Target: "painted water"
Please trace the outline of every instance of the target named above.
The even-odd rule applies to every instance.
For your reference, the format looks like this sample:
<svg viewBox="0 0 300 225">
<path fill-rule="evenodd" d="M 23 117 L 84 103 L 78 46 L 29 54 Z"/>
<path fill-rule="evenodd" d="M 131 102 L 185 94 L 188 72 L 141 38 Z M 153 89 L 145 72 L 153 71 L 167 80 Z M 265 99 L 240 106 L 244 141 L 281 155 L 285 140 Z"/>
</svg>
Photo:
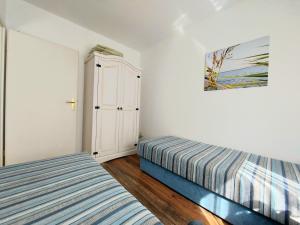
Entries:
<svg viewBox="0 0 300 225">
<path fill-rule="evenodd" d="M 223 72 L 219 73 L 217 79 L 217 83 L 225 88 L 241 88 L 257 86 L 267 86 L 268 80 L 268 67 L 264 66 L 254 66 L 250 67 L 244 68 L 241 69 Z"/>
</svg>

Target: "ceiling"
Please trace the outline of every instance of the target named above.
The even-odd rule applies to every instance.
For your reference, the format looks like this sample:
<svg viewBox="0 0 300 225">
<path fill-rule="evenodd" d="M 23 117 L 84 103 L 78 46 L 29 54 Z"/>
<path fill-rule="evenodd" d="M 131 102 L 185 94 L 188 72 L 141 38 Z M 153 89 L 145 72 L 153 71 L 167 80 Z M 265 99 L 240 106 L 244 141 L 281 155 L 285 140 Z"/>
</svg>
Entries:
<svg viewBox="0 0 300 225">
<path fill-rule="evenodd" d="M 137 50 L 141 50 L 154 43 L 164 38 L 176 29 L 180 31 L 184 25 L 196 21 L 201 21 L 238 1 L 239 0 L 25 0 L 25 1 L 44 9 L 50 12 L 73 22 L 124 44 Z"/>
</svg>

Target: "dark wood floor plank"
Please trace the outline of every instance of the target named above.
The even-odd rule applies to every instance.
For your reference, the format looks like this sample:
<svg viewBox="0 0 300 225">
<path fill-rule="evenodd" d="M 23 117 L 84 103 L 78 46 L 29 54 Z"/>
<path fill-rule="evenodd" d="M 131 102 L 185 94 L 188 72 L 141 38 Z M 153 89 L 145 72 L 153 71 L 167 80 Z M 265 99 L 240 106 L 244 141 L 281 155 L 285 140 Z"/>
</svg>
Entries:
<svg viewBox="0 0 300 225">
<path fill-rule="evenodd" d="M 192 220 L 199 220 L 205 225 L 229 225 L 226 222 L 214 215 L 208 211 L 187 199 L 150 176 L 143 172 L 139 168 L 139 159 L 137 155 L 133 155 L 103 163 L 103 167 L 110 173 L 131 193 L 146 207 L 162 221 L 166 225 L 182 225 L 186 224 Z"/>
</svg>

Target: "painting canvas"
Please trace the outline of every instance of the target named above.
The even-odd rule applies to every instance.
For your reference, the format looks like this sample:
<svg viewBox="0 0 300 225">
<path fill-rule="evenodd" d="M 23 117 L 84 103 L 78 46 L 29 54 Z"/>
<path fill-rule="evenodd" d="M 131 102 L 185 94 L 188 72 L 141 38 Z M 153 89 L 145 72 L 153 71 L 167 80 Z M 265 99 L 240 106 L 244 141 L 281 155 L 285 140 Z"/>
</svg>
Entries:
<svg viewBox="0 0 300 225">
<path fill-rule="evenodd" d="M 251 41 L 229 47 L 206 54 L 205 59 L 205 72 L 204 87 L 205 91 L 218 90 L 241 88 L 256 87 L 267 86 L 268 82 L 269 53 L 269 46 L 270 38 L 267 36 Z"/>
</svg>

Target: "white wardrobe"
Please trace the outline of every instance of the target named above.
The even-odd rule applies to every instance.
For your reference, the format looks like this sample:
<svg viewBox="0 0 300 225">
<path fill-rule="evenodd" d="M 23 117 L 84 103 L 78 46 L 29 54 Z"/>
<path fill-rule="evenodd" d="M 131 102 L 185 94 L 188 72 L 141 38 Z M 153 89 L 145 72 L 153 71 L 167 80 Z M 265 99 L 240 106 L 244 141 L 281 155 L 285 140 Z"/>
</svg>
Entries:
<svg viewBox="0 0 300 225">
<path fill-rule="evenodd" d="M 130 64 L 120 57 L 103 55 L 95 53 L 88 57 L 85 66 L 85 86 L 84 109 L 83 140 L 83 150 L 90 153 L 95 156 L 98 161 L 102 162 L 135 153 L 138 140 L 139 132 L 140 93 L 140 85 L 141 71 Z"/>
</svg>

